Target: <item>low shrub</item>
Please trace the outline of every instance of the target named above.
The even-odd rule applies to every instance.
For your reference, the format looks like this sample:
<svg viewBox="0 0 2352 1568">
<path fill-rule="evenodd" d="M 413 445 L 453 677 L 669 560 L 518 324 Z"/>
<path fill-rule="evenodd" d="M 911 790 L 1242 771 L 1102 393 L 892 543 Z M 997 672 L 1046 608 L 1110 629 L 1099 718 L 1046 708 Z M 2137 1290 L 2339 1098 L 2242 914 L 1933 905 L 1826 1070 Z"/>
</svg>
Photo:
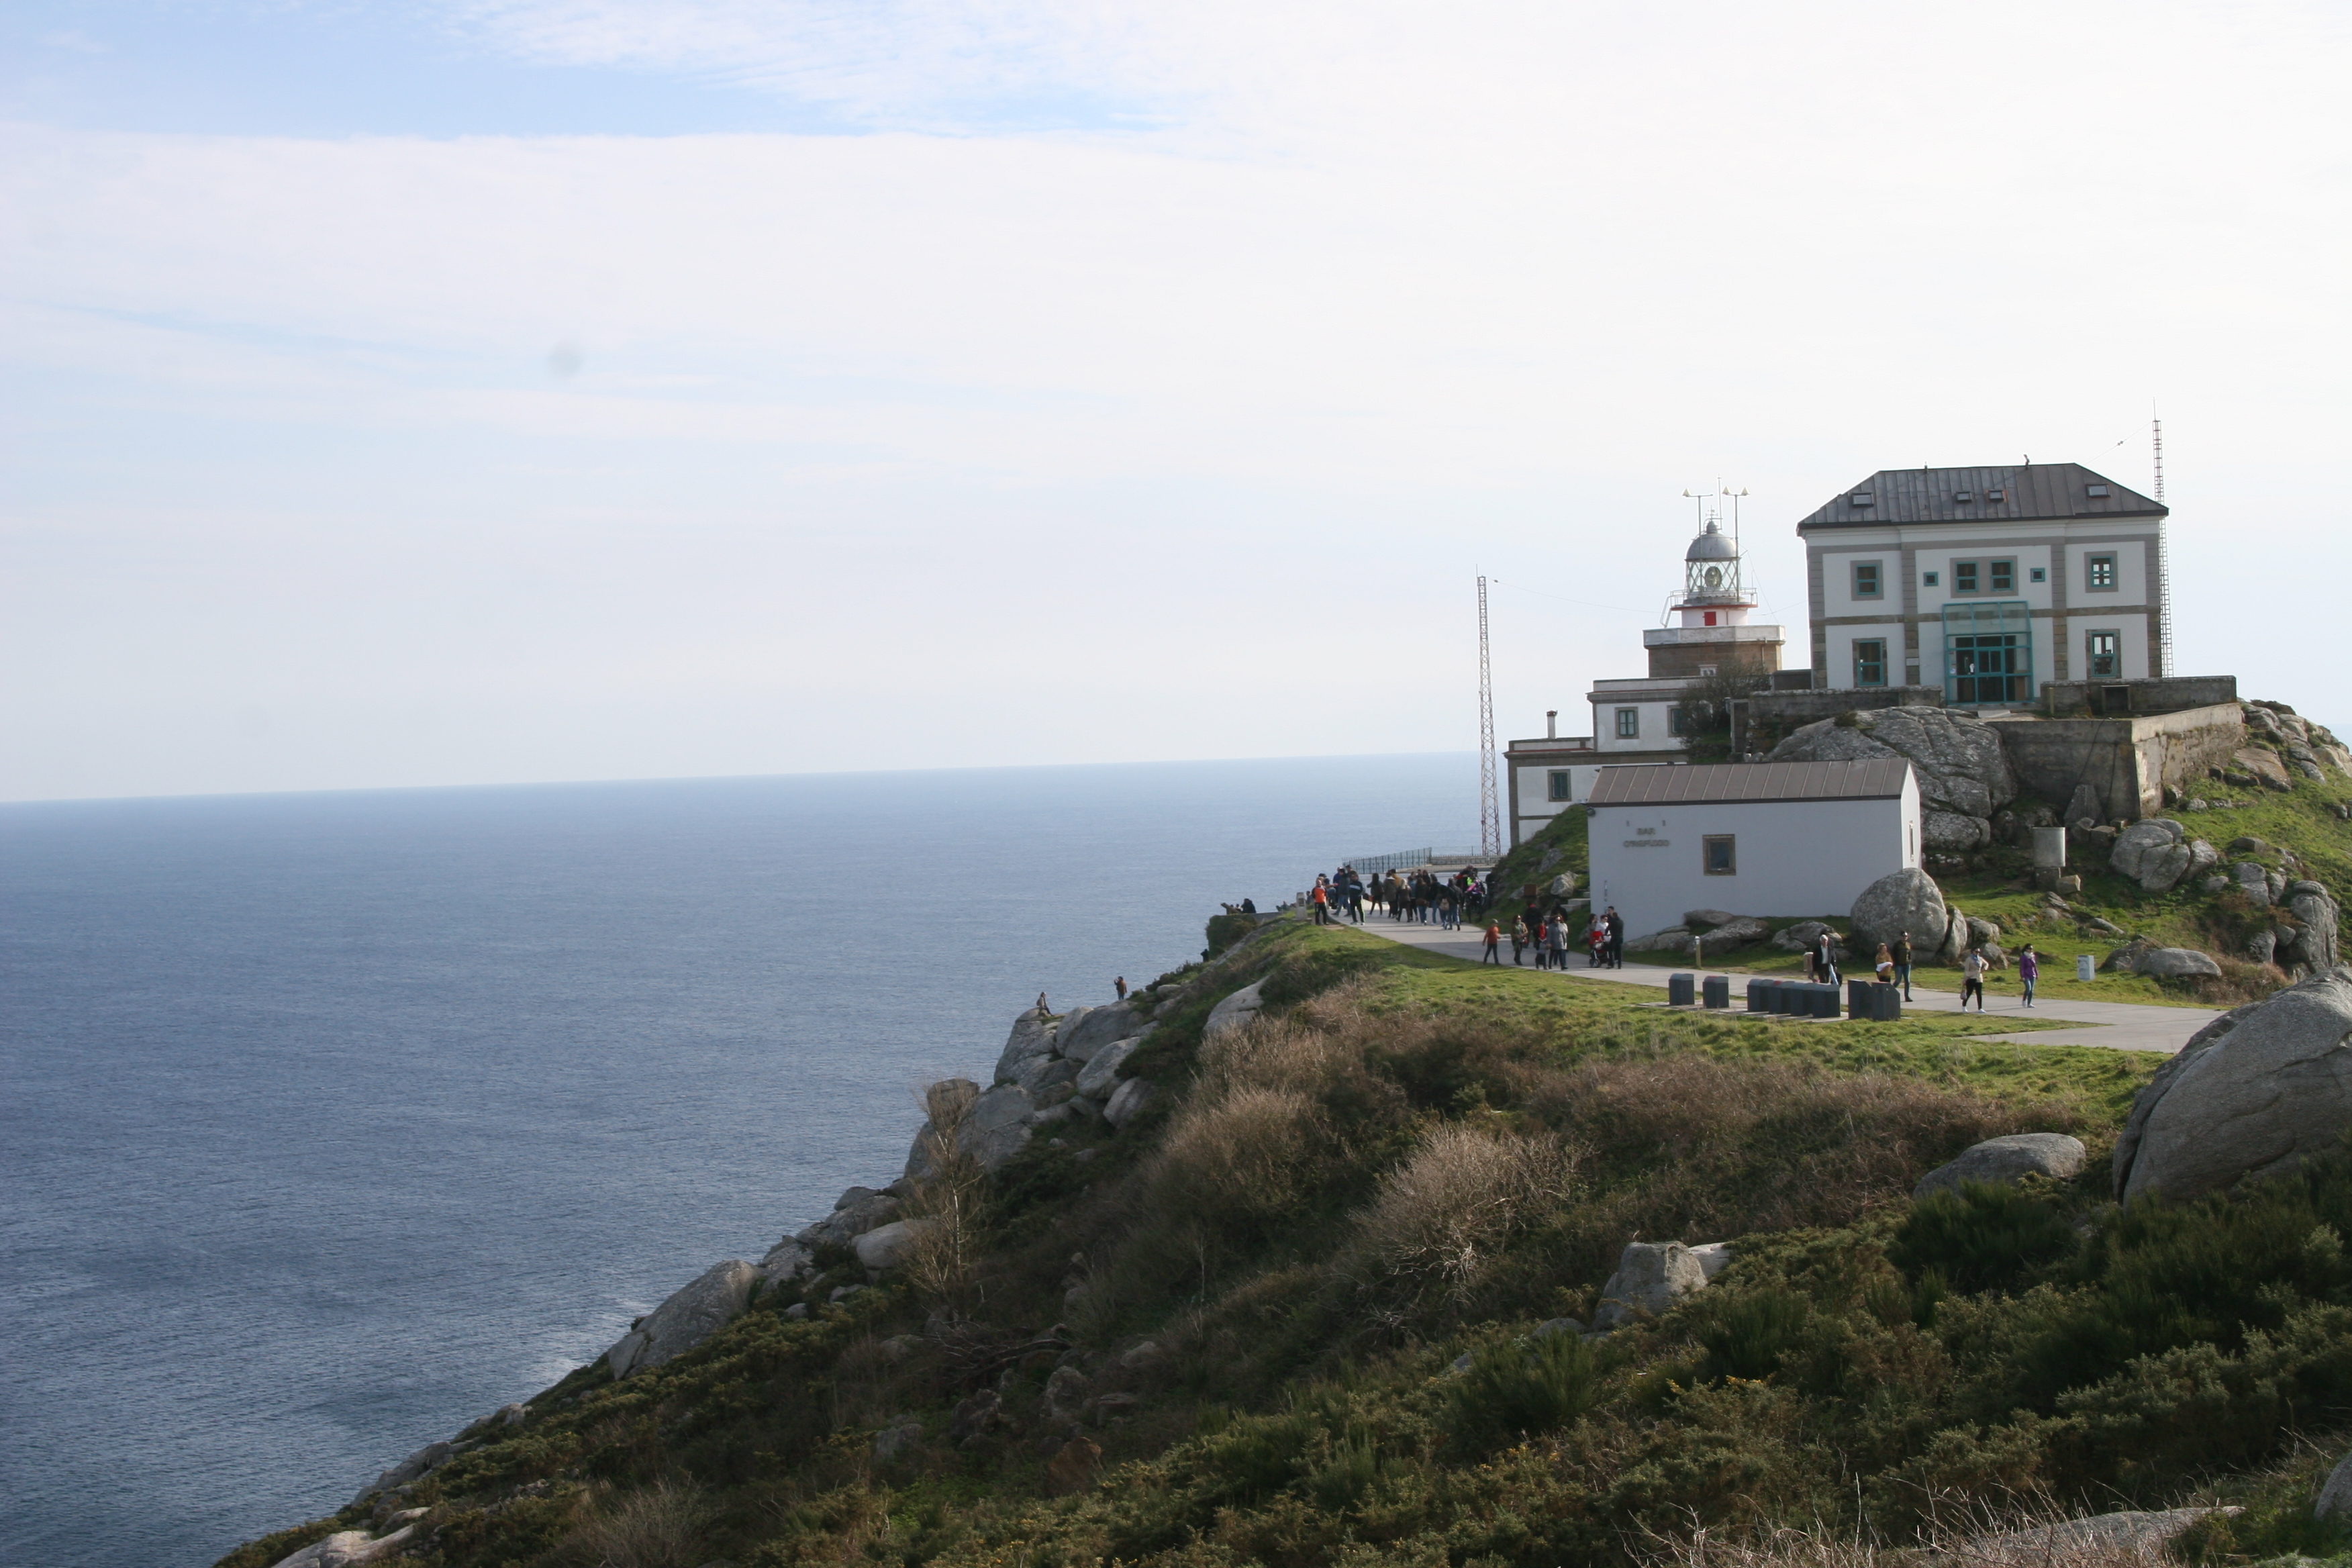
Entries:
<svg viewBox="0 0 2352 1568">
<path fill-rule="evenodd" d="M 1591 1345 L 1575 1332 L 1561 1332 L 1541 1336 L 1529 1344 L 1503 1340 L 1479 1347 L 1449 1392 L 1451 1424 L 1456 1439 L 1475 1446 L 1559 1430 L 1594 1407 L 1602 1385 L 1599 1359 Z"/>
<path fill-rule="evenodd" d="M 1936 1192 L 1916 1205 L 1890 1247 L 1888 1258 L 1916 1279 L 1931 1268 L 1958 1289 L 1969 1292 L 2011 1289 L 2035 1271 L 2074 1253 L 2080 1239 L 2054 1200 L 2005 1184 L 1970 1183 L 1955 1191 Z"/>
</svg>

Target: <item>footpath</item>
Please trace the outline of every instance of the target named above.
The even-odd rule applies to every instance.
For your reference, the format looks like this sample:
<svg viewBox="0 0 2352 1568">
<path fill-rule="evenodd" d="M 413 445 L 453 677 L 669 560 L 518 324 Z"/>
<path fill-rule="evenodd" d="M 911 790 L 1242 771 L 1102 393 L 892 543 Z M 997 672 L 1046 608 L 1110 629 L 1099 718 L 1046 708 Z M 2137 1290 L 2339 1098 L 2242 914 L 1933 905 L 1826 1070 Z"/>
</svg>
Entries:
<svg viewBox="0 0 2352 1568">
<path fill-rule="evenodd" d="M 2221 1015 L 2213 1010 L 2083 1000 L 2042 998 L 2029 1010 L 2014 996 L 2004 996 L 2000 1010 L 2005 1017 L 2085 1025 L 2081 1028 L 1990 1032 L 1970 1037 L 2030 1044 L 2093 1046 L 2130 1050 L 2176 1052 L 2200 1029 Z M 1482 928 L 1448 931 L 1437 925 L 1392 921 L 1384 915 L 1369 915 L 1359 930 L 1415 948 L 1477 963 L 1483 952 Z M 1586 968 L 1580 954 L 1571 954 L 1567 971 L 1534 971 L 1564 983 L 1601 983 L 1665 989 L 1671 973 L 1709 972 L 1685 965 L 1675 967 L 1629 963 L 1621 969 Z M 1915 985 L 1906 1014 L 1958 1012 L 1958 994 Z M 1743 994 L 1736 983 L 1734 1016 L 1738 1016 Z"/>
</svg>

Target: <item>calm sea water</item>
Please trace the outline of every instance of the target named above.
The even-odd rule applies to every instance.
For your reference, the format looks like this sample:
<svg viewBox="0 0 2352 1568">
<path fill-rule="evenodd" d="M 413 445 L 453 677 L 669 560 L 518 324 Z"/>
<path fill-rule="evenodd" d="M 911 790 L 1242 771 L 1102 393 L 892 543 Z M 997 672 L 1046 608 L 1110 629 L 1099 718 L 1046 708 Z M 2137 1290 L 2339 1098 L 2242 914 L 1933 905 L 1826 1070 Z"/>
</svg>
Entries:
<svg viewBox="0 0 2352 1568">
<path fill-rule="evenodd" d="M 0 1563 L 205 1564 L 239 1541 L 332 1510 L 387 1464 L 597 1354 L 638 1314 L 719 1258 L 750 1257 L 826 1210 L 843 1186 L 896 1175 L 915 1126 L 920 1081 L 991 1068 L 1013 1016 L 1044 988 L 1057 1005 L 1108 1000 L 1114 974 L 1144 981 L 1195 954 L 1218 900 L 1275 901 L 1344 856 L 1475 841 L 1475 756 L 1431 755 L 0 806 Z"/>
</svg>

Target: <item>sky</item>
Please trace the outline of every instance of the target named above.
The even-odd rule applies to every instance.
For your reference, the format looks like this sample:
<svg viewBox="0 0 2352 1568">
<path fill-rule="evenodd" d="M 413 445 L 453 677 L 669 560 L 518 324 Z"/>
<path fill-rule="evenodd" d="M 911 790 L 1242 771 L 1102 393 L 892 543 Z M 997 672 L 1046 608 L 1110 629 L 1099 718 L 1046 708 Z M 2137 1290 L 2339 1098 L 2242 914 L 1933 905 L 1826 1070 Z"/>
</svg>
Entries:
<svg viewBox="0 0 2352 1568">
<path fill-rule="evenodd" d="M 1475 577 L 1491 578 L 1496 721 L 1505 738 L 1580 722 L 1591 680 L 1637 674 L 1697 516 L 1685 492 L 1738 489 L 1751 574 L 1803 659 L 1801 516 L 1880 468 L 2075 460 L 2146 490 L 2150 416 L 2164 418 L 2179 668 L 2352 726 L 2326 584 L 2352 581 L 2344 455 L 2352 217 L 2352 8 L 2339 4 L 1378 4 L 641 0 L 16 0 L 0 33 L 0 799 L 1471 749 L 1477 743 Z"/>
</svg>

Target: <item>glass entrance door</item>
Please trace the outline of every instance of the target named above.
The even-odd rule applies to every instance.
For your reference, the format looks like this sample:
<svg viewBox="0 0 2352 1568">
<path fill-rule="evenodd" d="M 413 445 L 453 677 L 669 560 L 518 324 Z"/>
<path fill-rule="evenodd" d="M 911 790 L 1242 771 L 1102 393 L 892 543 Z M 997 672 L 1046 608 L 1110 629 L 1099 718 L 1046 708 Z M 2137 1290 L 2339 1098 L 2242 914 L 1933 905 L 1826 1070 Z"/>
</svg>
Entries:
<svg viewBox="0 0 2352 1568">
<path fill-rule="evenodd" d="M 2032 699 L 2033 658 L 2029 605 L 2023 600 L 1947 605 L 1944 608 L 1947 701 L 1955 706 L 2030 702 Z"/>
</svg>

